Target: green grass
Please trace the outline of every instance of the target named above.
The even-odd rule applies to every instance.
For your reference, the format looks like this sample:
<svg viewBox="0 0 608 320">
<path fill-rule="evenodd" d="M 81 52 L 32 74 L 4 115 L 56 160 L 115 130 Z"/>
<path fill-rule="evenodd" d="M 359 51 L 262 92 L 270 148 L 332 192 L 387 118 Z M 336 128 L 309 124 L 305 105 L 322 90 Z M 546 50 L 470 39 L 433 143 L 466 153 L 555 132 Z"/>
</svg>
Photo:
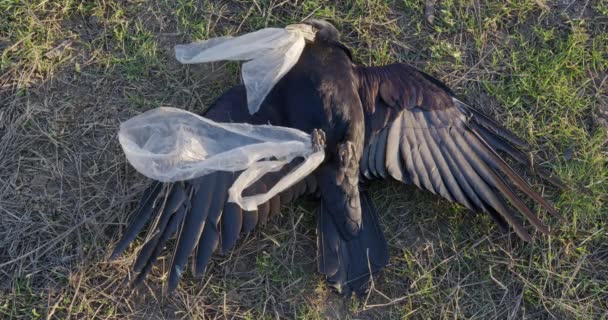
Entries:
<svg viewBox="0 0 608 320">
<path fill-rule="evenodd" d="M 608 211 L 605 205 L 608 192 L 608 1 L 555 2 L 539 0 L 484 1 L 460 0 L 438 1 L 432 26 L 425 20 L 425 1 L 411 0 L 301 1 L 297 3 L 265 0 L 247 1 L 152 0 L 103 1 L 0 0 L 0 318 L 273 318 L 444 319 L 453 318 L 608 319 Z M 374 65 L 400 61 L 412 64 L 447 82 L 462 99 L 490 114 L 530 143 L 545 165 L 572 188 L 563 192 L 542 185 L 542 180 L 529 180 L 562 212 L 568 223 L 560 223 L 539 210 L 538 214 L 554 228 L 555 235 L 526 244 L 499 229 L 488 216 L 472 213 L 412 187 L 392 182 L 372 184 L 371 190 L 382 217 L 391 252 L 391 262 L 367 297 L 345 301 L 332 294 L 316 271 L 314 205 L 307 202 L 284 208 L 283 214 L 270 225 L 242 240 L 234 252 L 214 258 L 204 278 L 187 275 L 174 296 L 161 292 L 169 258 L 162 259 L 140 294 L 131 294 L 122 282 L 134 257 L 128 254 L 115 263 L 106 259 L 146 182 L 126 163 L 116 139 L 118 124 L 138 112 L 160 106 L 174 106 L 201 113 L 225 88 L 240 81 L 237 63 L 181 66 L 173 58 L 173 45 L 198 39 L 238 34 L 269 26 L 283 26 L 310 17 L 326 19 L 336 24 L 359 64 Z"/>
</svg>

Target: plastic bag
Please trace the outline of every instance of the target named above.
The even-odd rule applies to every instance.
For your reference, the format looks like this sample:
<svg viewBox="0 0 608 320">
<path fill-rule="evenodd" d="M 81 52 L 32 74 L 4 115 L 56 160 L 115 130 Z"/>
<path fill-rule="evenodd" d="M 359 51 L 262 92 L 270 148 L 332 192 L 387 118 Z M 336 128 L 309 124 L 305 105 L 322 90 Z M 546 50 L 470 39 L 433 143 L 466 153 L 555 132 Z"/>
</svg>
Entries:
<svg viewBox="0 0 608 320">
<path fill-rule="evenodd" d="M 267 28 L 251 33 L 236 37 L 222 37 L 209 39 L 175 47 L 175 54 L 178 61 L 185 64 L 201 63 L 224 60 L 250 60 L 242 65 L 242 75 L 247 94 L 247 102 L 250 114 L 257 112 L 264 99 L 274 86 L 297 62 L 305 46 L 305 39 L 313 40 L 315 33 L 311 26 L 303 24 L 289 25 L 285 29 L 277 28 Z"/>
<path fill-rule="evenodd" d="M 246 211 L 257 210 L 257 206 L 268 201 L 274 196 L 302 179 L 316 169 L 324 159 L 324 151 L 314 152 L 312 147 L 311 136 L 297 129 L 266 125 L 254 125 L 239 123 L 218 123 L 190 112 L 174 108 L 161 107 L 147 111 L 120 124 L 119 140 L 129 162 L 141 173 L 150 178 L 165 182 L 170 182 L 193 179 L 217 171 L 237 171 L 244 170 L 229 189 L 229 201 L 237 203 Z M 277 171 L 297 157 L 303 157 L 304 161 L 278 181 L 267 193 L 242 198 L 242 191 L 269 172 Z"/>
</svg>

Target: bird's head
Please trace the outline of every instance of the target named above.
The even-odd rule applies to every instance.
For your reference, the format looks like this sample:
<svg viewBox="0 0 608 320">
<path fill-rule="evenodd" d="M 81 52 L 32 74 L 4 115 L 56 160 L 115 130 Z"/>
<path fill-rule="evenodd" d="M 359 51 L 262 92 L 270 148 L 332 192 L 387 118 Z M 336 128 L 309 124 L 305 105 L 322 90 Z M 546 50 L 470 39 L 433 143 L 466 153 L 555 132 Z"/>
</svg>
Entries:
<svg viewBox="0 0 608 320">
<path fill-rule="evenodd" d="M 309 25 L 316 31 L 316 37 L 321 40 L 331 42 L 339 42 L 340 39 L 340 35 L 338 31 L 335 26 L 328 22 L 324 20 L 318 19 L 309 19 L 305 21 L 304 20 L 304 24 Z"/>
<path fill-rule="evenodd" d="M 307 41 L 314 42 L 323 42 L 326 44 L 337 46 L 346 52 L 346 53 L 351 60 L 353 59 L 350 49 L 340 42 L 340 34 L 334 25 L 324 20 L 318 19 L 307 19 L 303 23 L 290 25 L 285 28 L 288 29 L 297 30 L 304 35 L 304 37 Z"/>
<path fill-rule="evenodd" d="M 316 19 L 308 19 L 302 23 L 290 25 L 287 26 L 286 29 L 290 30 L 297 30 L 303 34 L 306 40 L 311 41 L 320 41 L 318 40 L 329 42 L 339 42 L 340 36 L 338 30 L 330 23 L 324 20 Z"/>
</svg>

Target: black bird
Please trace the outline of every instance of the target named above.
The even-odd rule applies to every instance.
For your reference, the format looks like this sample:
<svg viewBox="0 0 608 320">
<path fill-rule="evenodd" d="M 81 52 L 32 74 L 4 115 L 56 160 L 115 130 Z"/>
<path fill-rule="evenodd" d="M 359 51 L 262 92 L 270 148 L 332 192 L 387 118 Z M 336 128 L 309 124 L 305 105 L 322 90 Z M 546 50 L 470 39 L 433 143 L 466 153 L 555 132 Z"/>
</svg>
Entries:
<svg viewBox="0 0 608 320">
<path fill-rule="evenodd" d="M 488 117 L 457 99 L 448 87 L 433 77 L 410 66 L 398 63 L 381 67 L 363 67 L 354 65 L 349 49 L 339 42 L 339 35 L 334 26 L 324 21 L 312 20 L 307 22 L 318 31 L 314 42 L 308 43 L 297 64 L 274 88 L 255 115 L 248 114 L 245 87 L 238 86 L 226 91 L 203 116 L 218 122 L 241 122 L 287 126 L 311 133 L 317 128 L 326 134 L 326 161 L 312 174 L 252 212 L 246 212 L 233 203 L 227 202 L 227 190 L 239 173 L 219 172 L 189 181 L 171 184 L 153 183 L 144 193 L 137 212 L 114 251 L 113 257 L 120 255 L 134 239 L 148 221 L 152 221 L 149 235 L 135 262 L 134 271 L 138 273 L 135 284 L 143 280 L 168 240 L 176 233 L 178 238 L 168 282 L 168 290 L 174 290 L 190 254 L 194 251 L 193 274 L 203 273 L 213 251 L 225 252 L 233 248 L 240 234 L 252 231 L 256 225 L 266 223 L 269 217 L 278 213 L 281 206 L 303 195 L 315 195 L 321 198 L 317 219 L 318 258 L 319 270 L 339 292 L 364 292 L 370 276 L 388 264 L 388 248 L 378 220 L 378 214 L 366 192 L 360 188 L 358 179 L 391 179 L 413 184 L 473 210 L 489 213 L 504 227 L 511 226 L 519 237 L 526 241 L 533 239 L 517 216 L 518 211 L 539 231 L 548 235 L 549 230 L 526 205 L 516 190 L 538 203 L 550 213 L 562 219 L 554 208 L 534 190 L 500 155 L 506 155 L 527 166 L 559 188 L 564 186 L 547 171 L 533 164 L 522 151 L 529 148 L 523 141 Z M 258 193 L 268 190 L 290 167 L 278 172 L 268 174 L 248 189 L 245 193 Z"/>
</svg>

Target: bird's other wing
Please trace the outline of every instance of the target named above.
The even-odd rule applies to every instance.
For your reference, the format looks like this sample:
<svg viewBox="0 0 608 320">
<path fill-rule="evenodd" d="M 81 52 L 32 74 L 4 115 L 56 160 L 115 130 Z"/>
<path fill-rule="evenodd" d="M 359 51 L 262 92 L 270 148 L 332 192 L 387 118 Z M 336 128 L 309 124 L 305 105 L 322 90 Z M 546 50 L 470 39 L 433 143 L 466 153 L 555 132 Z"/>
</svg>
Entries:
<svg viewBox="0 0 608 320">
<path fill-rule="evenodd" d="M 122 238 L 117 244 L 111 258 L 115 258 L 125 251 L 147 224 L 148 234 L 133 266 L 136 277 L 132 285 L 140 284 L 149 272 L 167 243 L 174 235 L 177 239 L 173 254 L 167 287 L 169 292 L 176 288 L 190 256 L 192 255 L 192 269 L 194 274 L 203 273 L 214 251 L 227 252 L 233 248 L 240 234 L 252 231 L 257 225 L 265 224 L 269 217 L 278 214 L 281 206 L 290 202 L 305 194 L 316 193 L 317 185 L 315 178 L 311 175 L 258 207 L 256 211 L 243 211 L 238 205 L 227 201 L 229 188 L 241 172 L 216 172 L 196 179 L 175 183 L 163 183 L 155 182 L 144 192 L 136 212 L 127 227 Z M 244 87 L 238 86 L 228 91 L 214 103 L 205 116 L 217 122 L 246 122 L 255 124 L 280 122 L 277 113 L 272 111 L 278 109 L 271 106 L 264 107 L 252 117 L 248 114 Z M 302 159 L 297 159 L 280 171 L 268 173 L 243 192 L 245 196 L 265 192 Z"/>
<path fill-rule="evenodd" d="M 546 234 L 550 231 L 530 209 L 516 190 L 532 199 L 550 213 L 562 219 L 552 205 L 534 190 L 501 156 L 507 156 L 530 167 L 539 175 L 557 186 L 563 186 L 559 180 L 549 174 L 546 170 L 531 163 L 521 150 L 528 148 L 526 143 L 485 115 L 455 98 L 451 90 L 438 80 L 410 66 L 403 64 L 393 64 L 381 67 L 358 67 L 360 93 L 366 117 L 366 144 L 360 166 L 362 175 L 368 179 L 391 177 L 402 182 L 415 184 L 419 188 L 428 190 L 451 201 L 459 203 L 472 210 L 490 213 L 503 226 L 510 225 L 523 240 L 530 241 L 531 236 L 514 213 L 519 212 L 540 231 Z"/>
</svg>

